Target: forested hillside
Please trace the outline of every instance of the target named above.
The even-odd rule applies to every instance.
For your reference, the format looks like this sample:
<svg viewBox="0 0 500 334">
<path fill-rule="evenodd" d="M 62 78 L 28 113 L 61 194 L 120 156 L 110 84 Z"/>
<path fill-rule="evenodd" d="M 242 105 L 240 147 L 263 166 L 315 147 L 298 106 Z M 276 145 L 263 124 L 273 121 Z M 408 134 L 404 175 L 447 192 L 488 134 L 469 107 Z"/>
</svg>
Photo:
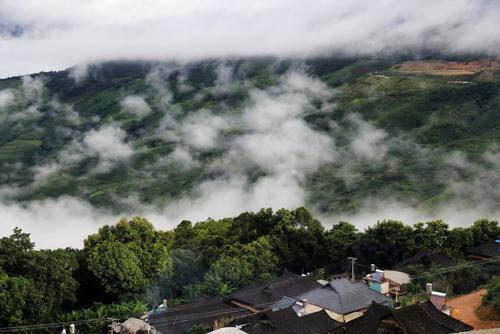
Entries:
<svg viewBox="0 0 500 334">
<path fill-rule="evenodd" d="M 0 181 L 3 201 L 26 202 L 63 196 L 75 197 L 117 213 L 131 212 L 142 206 L 188 208 L 212 202 L 208 198 L 231 196 L 229 213 L 269 206 L 282 207 L 302 205 L 324 214 L 359 211 L 368 202 L 384 200 L 401 202 L 430 211 L 451 202 L 472 208 L 480 207 L 485 216 L 496 210 L 500 197 L 497 171 L 500 167 L 498 144 L 500 140 L 500 75 L 492 69 L 462 76 L 433 75 L 399 71 L 400 64 L 406 59 L 359 59 L 330 57 L 301 60 L 293 59 L 258 58 L 211 60 L 190 63 L 116 62 L 77 66 L 68 70 L 0 80 Z"/>
</svg>

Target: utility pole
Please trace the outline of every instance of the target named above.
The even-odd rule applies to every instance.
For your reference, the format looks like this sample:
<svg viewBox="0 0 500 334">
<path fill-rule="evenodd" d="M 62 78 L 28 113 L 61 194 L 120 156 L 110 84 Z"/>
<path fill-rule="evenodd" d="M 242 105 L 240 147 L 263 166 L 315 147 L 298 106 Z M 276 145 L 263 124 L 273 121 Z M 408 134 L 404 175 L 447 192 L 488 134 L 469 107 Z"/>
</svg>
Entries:
<svg viewBox="0 0 500 334">
<path fill-rule="evenodd" d="M 353 257 L 348 257 L 347 259 L 351 261 L 351 274 L 352 272 L 351 278 L 352 282 L 355 282 L 355 276 L 354 267 L 355 261 L 358 259 Z"/>
</svg>

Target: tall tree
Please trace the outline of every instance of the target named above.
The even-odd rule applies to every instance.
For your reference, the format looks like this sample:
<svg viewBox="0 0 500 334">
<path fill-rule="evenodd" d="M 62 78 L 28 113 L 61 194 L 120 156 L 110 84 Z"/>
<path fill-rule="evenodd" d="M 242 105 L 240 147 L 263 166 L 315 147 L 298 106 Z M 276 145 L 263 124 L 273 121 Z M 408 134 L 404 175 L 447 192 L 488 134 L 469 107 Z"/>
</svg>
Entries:
<svg viewBox="0 0 500 334">
<path fill-rule="evenodd" d="M 414 225 L 414 237 L 415 247 L 420 250 L 424 250 L 430 252 L 443 249 L 447 242 L 448 236 L 449 234 L 448 225 L 441 220 L 437 220 L 424 223 L 418 223 Z"/>
<path fill-rule="evenodd" d="M 325 237 L 326 247 L 328 251 L 329 257 L 329 262 L 335 262 L 345 260 L 348 255 L 348 248 L 355 242 L 359 239 L 360 235 L 358 231 L 355 226 L 347 222 L 342 221 L 338 223 L 333 225 L 331 229 L 325 232 Z"/>
<path fill-rule="evenodd" d="M 22 232 L 21 228 L 15 227 L 11 236 L 0 238 L 0 272 L 3 271 L 11 275 L 17 275 L 22 273 L 32 257 L 34 245 L 30 238 L 30 234 Z"/>
<path fill-rule="evenodd" d="M 389 268 L 397 263 L 410 256 L 416 248 L 414 240 L 412 227 L 403 224 L 402 222 L 394 220 L 384 220 L 378 222 L 373 226 L 367 228 L 358 243 L 358 258 L 366 263 L 373 263 L 382 268 Z"/>
<path fill-rule="evenodd" d="M 0 274 L 0 326 L 13 326 L 27 324 L 40 320 L 40 313 L 44 312 L 46 307 L 41 301 L 43 297 L 41 292 L 37 288 L 36 283 L 29 279 L 22 277 L 10 277 L 5 274 Z"/>
<path fill-rule="evenodd" d="M 500 237 L 500 228 L 497 221 L 490 220 L 486 219 L 481 219 L 474 222 L 474 224 L 470 228 L 473 236 L 474 244 L 480 244 L 486 242 L 488 242 Z"/>
<path fill-rule="evenodd" d="M 235 289 L 250 284 L 256 279 L 263 280 L 270 280 L 276 276 L 278 267 L 278 258 L 273 252 L 273 248 L 267 237 L 261 237 L 253 242 L 244 245 L 237 243 L 234 245 L 230 246 L 226 254 L 212 264 L 209 270 L 204 277 L 204 292 L 211 294 L 217 294 L 222 295 Z"/>
<path fill-rule="evenodd" d="M 169 254 L 173 241 L 173 236 L 171 232 L 164 232 L 155 230 L 152 224 L 144 218 L 136 217 L 130 220 L 123 219 L 115 225 L 102 227 L 97 234 L 90 235 L 84 242 L 84 251 L 89 269 L 93 273 L 107 293 L 113 296 L 129 296 L 137 294 L 147 285 L 152 283 L 162 273 L 170 271 L 172 266 Z"/>
<path fill-rule="evenodd" d="M 324 229 L 319 220 L 315 219 L 307 209 L 303 208 L 299 208 L 291 211 L 284 209 L 278 210 L 275 214 L 277 222 L 269 235 L 271 242 L 279 259 L 280 268 L 297 272 L 314 270 L 324 265 L 327 258 L 325 247 L 324 234 Z"/>
</svg>

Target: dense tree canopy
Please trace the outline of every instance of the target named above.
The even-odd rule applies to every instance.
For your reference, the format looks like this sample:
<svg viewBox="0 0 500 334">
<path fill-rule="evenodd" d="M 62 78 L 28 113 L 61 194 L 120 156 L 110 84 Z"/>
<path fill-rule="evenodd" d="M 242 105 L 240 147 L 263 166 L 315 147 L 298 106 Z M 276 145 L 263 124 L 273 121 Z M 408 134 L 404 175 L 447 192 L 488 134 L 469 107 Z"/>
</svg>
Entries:
<svg viewBox="0 0 500 334">
<path fill-rule="evenodd" d="M 418 223 L 412 226 L 393 220 L 382 220 L 360 232 L 349 222 L 340 222 L 327 229 L 305 207 L 292 210 L 280 210 L 262 209 L 256 212 L 246 212 L 232 218 L 210 219 L 195 223 L 183 221 L 172 231 L 160 231 L 144 218 L 123 219 L 113 225 L 104 226 L 85 240 L 83 249 L 36 250 L 30 239 L 30 235 L 16 228 L 12 235 L 0 239 L 0 327 L 50 321 L 57 319 L 82 319 L 87 314 L 124 314 L 128 310 L 144 309 L 146 301 L 152 307 L 165 298 L 174 304 L 188 301 L 203 295 L 223 295 L 256 281 L 270 281 L 286 269 L 297 273 L 314 272 L 343 273 L 348 267 L 346 257 L 354 256 L 361 267 L 374 263 L 380 268 L 387 269 L 420 251 L 443 251 L 459 263 L 466 260 L 465 249 L 500 236 L 500 228 L 496 221 L 481 219 L 466 227 L 449 228 L 448 224 L 440 220 Z M 497 267 L 480 268 L 466 264 L 451 273 L 429 273 L 415 280 L 409 291 L 420 293 L 428 280 L 439 288 L 450 293 L 464 293 L 484 283 L 497 272 Z M 420 273 L 422 268 L 408 268 L 411 273 Z"/>
<path fill-rule="evenodd" d="M 172 233 L 155 230 L 152 224 L 143 218 L 137 217 L 129 220 L 123 219 L 114 226 L 103 226 L 98 233 L 90 236 L 84 242 L 84 251 L 87 261 L 89 270 L 94 274 L 104 288 L 105 292 L 115 296 L 130 296 L 141 292 L 147 284 L 151 284 L 162 273 L 171 271 L 172 267 L 171 260 L 169 253 L 173 242 L 173 237 Z"/>
</svg>

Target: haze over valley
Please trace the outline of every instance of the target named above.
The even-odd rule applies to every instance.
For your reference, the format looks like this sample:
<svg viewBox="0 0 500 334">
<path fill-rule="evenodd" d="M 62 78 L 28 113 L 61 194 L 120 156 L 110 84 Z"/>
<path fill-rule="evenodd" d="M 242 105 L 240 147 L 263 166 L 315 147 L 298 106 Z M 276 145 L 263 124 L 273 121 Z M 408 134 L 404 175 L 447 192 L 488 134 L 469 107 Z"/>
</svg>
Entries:
<svg viewBox="0 0 500 334">
<path fill-rule="evenodd" d="M 265 207 L 290 208 L 305 206 L 321 217 L 324 225 L 347 219 L 361 228 L 384 218 L 400 219 L 408 224 L 440 217 L 453 226 L 464 226 L 481 217 L 498 218 L 500 154 L 498 150 L 499 75 L 493 67 L 462 76 L 403 72 L 406 60 L 398 58 L 351 58 L 331 56 L 302 59 L 266 57 L 217 59 L 186 63 L 121 61 L 71 67 L 67 70 L 0 80 L 0 99 L 2 111 L 0 158 L 1 163 L 2 233 L 8 233 L 15 225 L 31 231 L 39 247 L 79 246 L 84 236 L 99 226 L 124 216 L 140 214 L 148 217 L 160 228 L 172 228 L 185 218 L 194 221 L 236 215 L 241 212 Z"/>
<path fill-rule="evenodd" d="M 499 5 L 494 1 L 425 1 L 417 3 L 393 1 L 318 2 L 313 5 L 295 1 L 201 4 L 193 1 L 141 4 L 130 1 L 82 1 L 47 1 L 4 1 L 0 6 L 0 167 L 0 233 L 8 234 L 15 225 L 30 231 L 38 247 L 81 246 L 85 235 L 124 216 L 147 215 L 159 228 L 170 229 L 186 218 L 194 221 L 235 215 L 247 210 L 307 207 L 328 226 L 343 218 L 362 228 L 386 217 L 412 223 L 440 218 L 455 226 L 465 226 L 482 217 L 499 219 L 499 147 Z"/>
</svg>

